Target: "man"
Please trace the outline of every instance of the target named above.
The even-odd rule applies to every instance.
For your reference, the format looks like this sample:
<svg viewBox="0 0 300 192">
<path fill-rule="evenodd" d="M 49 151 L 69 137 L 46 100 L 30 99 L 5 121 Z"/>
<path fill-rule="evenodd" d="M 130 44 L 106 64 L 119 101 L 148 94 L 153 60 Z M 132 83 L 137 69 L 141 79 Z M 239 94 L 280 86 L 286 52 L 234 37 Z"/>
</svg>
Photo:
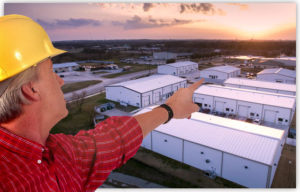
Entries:
<svg viewBox="0 0 300 192">
<path fill-rule="evenodd" d="M 187 118 L 194 112 L 199 110 L 198 106 L 192 102 L 192 96 L 195 89 L 202 84 L 202 80 L 187 88 L 181 89 L 166 101 L 166 104 L 156 108 L 149 112 L 132 117 L 112 117 L 103 122 L 96 125 L 95 129 L 87 131 L 81 131 L 75 136 L 60 134 L 53 135 L 49 133 L 52 127 L 68 114 L 61 87 L 64 83 L 62 79 L 53 72 L 51 58 L 66 51 L 54 48 L 48 36 L 42 27 L 28 17 L 17 15 L 8 15 L 0 18 L 0 191 L 93 191 L 103 183 L 113 169 L 121 166 L 136 153 L 144 137 L 159 125 L 166 122 L 172 118 Z"/>
</svg>

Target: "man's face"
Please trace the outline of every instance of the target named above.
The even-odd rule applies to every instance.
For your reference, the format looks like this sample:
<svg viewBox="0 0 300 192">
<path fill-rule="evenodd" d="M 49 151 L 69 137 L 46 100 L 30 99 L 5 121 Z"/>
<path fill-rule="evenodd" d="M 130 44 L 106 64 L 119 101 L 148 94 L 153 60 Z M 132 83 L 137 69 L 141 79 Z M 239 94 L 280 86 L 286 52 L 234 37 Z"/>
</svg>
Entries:
<svg viewBox="0 0 300 192">
<path fill-rule="evenodd" d="M 53 65 L 51 59 L 47 59 L 47 60 L 39 64 L 39 78 L 38 82 L 39 92 L 41 98 L 41 102 L 42 110 L 49 114 L 47 115 L 46 113 L 46 119 L 45 120 L 49 123 L 54 125 L 63 118 L 67 116 L 68 112 L 66 108 L 66 102 L 65 102 L 63 93 L 61 89 L 61 88 L 64 83 L 64 82 L 57 74 L 53 72 Z"/>
</svg>

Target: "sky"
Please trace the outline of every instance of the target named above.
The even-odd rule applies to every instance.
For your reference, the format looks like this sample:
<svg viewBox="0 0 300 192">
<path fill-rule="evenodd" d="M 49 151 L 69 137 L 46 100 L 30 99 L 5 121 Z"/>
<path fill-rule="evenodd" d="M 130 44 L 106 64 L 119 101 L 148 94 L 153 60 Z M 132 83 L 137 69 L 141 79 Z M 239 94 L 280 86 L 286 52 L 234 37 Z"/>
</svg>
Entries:
<svg viewBox="0 0 300 192">
<path fill-rule="evenodd" d="M 69 40 L 99 40 L 122 39 L 208 39 L 241 40 L 296 40 L 296 2 L 287 3 L 271 2 L 263 3 L 258 2 L 248 3 L 159 3 L 132 3 L 128 2 L 126 3 L 4 3 L 4 15 L 11 14 L 22 14 L 30 17 L 43 26 L 49 35 L 52 41 Z"/>
</svg>

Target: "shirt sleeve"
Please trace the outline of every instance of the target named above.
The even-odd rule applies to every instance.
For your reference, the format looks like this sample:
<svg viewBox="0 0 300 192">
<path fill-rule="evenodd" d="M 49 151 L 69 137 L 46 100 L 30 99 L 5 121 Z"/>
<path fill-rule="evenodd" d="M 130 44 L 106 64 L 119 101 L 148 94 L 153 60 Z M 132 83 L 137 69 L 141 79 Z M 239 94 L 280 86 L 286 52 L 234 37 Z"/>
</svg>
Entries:
<svg viewBox="0 0 300 192">
<path fill-rule="evenodd" d="M 75 163 L 77 171 L 82 177 L 82 183 L 86 191 L 93 191 L 103 183 L 109 175 L 111 171 L 119 167 L 128 161 L 132 157 L 135 155 L 141 144 L 143 137 L 141 128 L 134 117 L 120 116 L 118 117 L 111 117 L 100 123 L 98 123 L 94 129 L 86 131 L 81 131 L 71 139 L 73 151 L 71 155 Z"/>
</svg>

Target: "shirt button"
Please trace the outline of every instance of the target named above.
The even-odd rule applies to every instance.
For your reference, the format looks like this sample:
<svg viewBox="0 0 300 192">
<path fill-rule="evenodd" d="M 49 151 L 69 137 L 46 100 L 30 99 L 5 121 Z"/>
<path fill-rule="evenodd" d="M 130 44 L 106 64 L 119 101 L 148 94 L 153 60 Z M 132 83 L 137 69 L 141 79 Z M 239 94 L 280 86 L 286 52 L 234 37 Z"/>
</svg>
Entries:
<svg viewBox="0 0 300 192">
<path fill-rule="evenodd" d="M 37 160 L 37 163 L 40 164 L 43 162 L 41 160 Z"/>
</svg>

